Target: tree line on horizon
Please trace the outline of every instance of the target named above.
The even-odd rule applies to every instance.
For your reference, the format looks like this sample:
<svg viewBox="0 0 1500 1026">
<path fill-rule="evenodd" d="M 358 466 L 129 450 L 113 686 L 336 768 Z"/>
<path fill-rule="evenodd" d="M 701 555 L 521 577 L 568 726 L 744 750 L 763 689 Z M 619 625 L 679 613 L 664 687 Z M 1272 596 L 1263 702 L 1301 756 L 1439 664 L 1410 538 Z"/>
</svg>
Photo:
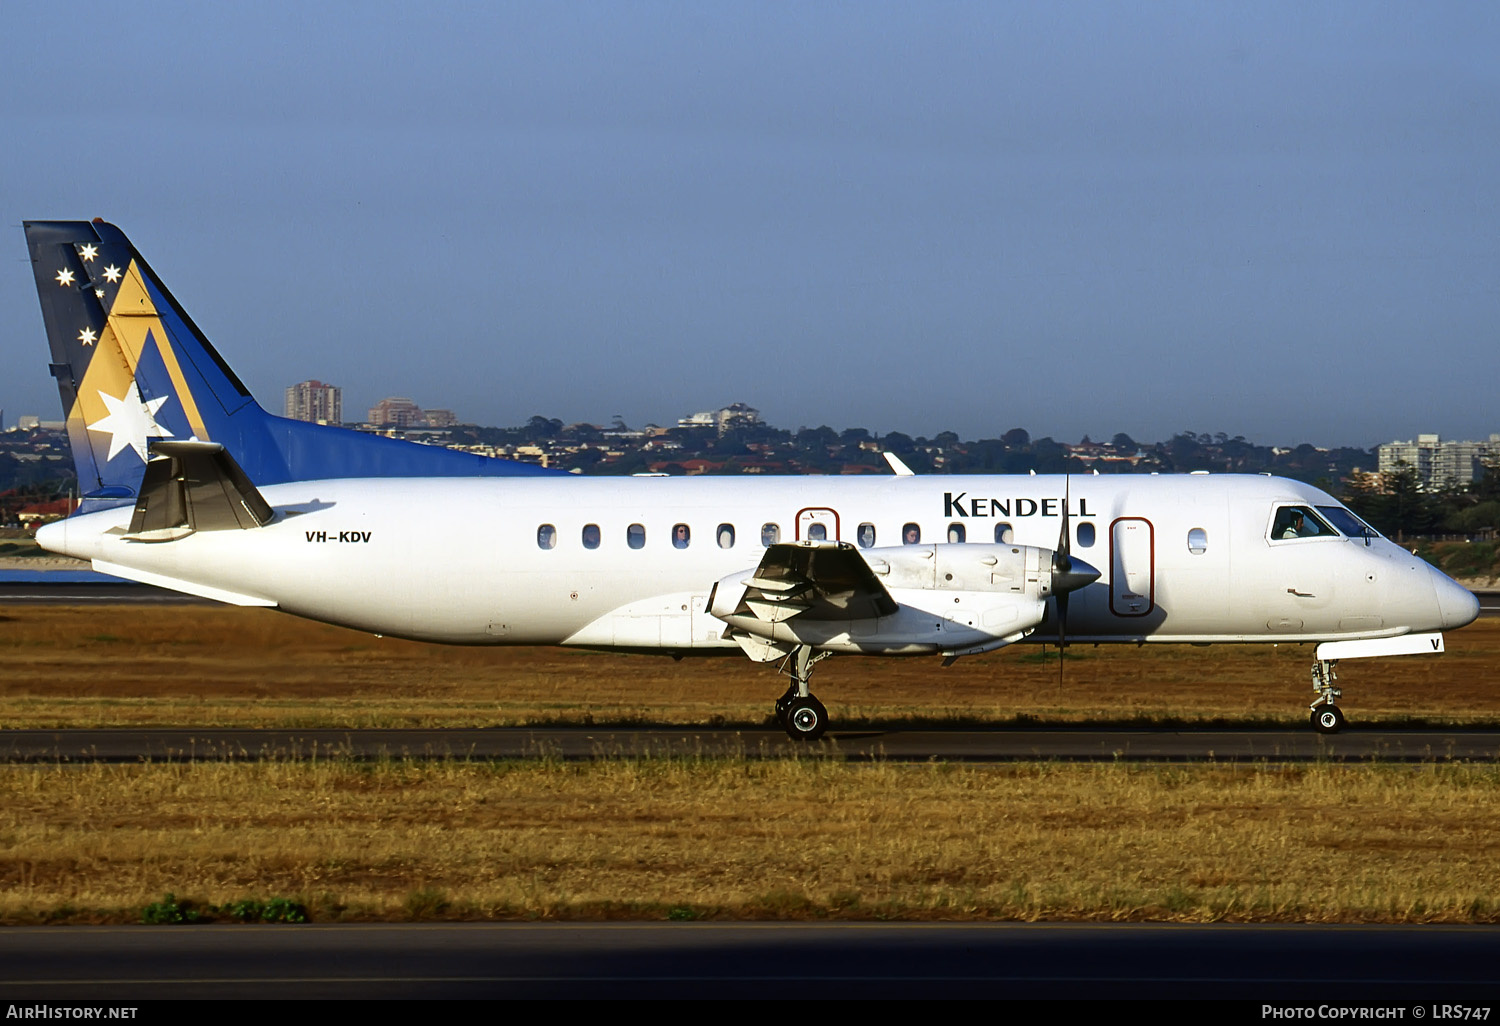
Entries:
<svg viewBox="0 0 1500 1026">
<path fill-rule="evenodd" d="M 707 474 L 782 473 L 800 474 L 889 473 L 881 452 L 893 452 L 918 474 L 1137 473 L 1269 473 L 1308 482 L 1338 497 L 1383 534 L 1396 538 L 1451 534 L 1488 537 L 1500 526 L 1500 468 L 1491 468 L 1471 485 L 1425 489 L 1414 467 L 1382 475 L 1369 474 L 1377 462 L 1375 450 L 1346 447 L 1321 449 L 1305 442 L 1294 447 L 1256 445 L 1240 435 L 1181 431 L 1165 442 L 1142 443 L 1121 432 L 1098 444 L 1083 436 L 1080 453 L 1049 437 L 1034 438 L 1023 428 L 1012 428 L 996 438 L 967 441 L 948 430 L 929 438 L 895 431 L 877 435 L 864 428 L 803 427 L 793 431 L 762 424 L 740 424 L 721 434 L 708 427 L 671 428 L 659 436 L 676 446 L 666 452 L 645 449 L 644 444 L 624 444 L 608 429 L 534 416 L 523 425 L 507 428 L 460 425 L 437 437 L 451 444 L 504 446 L 527 445 L 571 446 L 572 451 L 556 450 L 552 465 L 586 474 L 619 475 L 647 472 L 688 473 L 690 462 Z M 18 458 L 28 441 L 11 435 L 0 441 L 0 512 L 70 493 L 77 487 L 69 466 Z M 37 440 L 52 453 L 66 452 L 65 440 Z M 606 457 L 606 445 L 622 455 Z"/>
</svg>

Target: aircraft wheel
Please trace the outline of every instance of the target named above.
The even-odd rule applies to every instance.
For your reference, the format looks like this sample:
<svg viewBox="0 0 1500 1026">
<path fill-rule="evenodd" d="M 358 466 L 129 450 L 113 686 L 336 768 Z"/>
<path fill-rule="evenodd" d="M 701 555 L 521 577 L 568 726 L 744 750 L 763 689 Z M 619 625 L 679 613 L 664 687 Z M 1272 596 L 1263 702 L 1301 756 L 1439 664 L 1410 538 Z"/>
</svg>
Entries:
<svg viewBox="0 0 1500 1026">
<path fill-rule="evenodd" d="M 796 698 L 788 704 L 783 722 L 789 736 L 793 739 L 811 741 L 821 738 L 826 730 L 828 719 L 826 709 L 818 699 L 810 695 L 804 698 Z"/>
<path fill-rule="evenodd" d="M 1337 706 L 1329 704 L 1316 707 L 1311 714 L 1311 723 L 1314 729 L 1321 733 L 1330 734 L 1336 733 L 1344 726 L 1346 721 L 1343 713 Z"/>
<path fill-rule="evenodd" d="M 784 727 L 786 726 L 787 714 L 790 705 L 797 697 L 795 685 L 787 690 L 787 692 L 777 699 L 774 705 L 774 716 L 776 721 Z"/>
</svg>

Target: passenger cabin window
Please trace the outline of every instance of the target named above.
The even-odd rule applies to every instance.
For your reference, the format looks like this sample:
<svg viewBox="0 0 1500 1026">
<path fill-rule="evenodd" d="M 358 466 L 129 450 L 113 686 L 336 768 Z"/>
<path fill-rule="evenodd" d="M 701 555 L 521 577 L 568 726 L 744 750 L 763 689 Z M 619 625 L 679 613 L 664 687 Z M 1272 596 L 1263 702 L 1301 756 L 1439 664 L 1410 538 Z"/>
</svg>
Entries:
<svg viewBox="0 0 1500 1026">
<path fill-rule="evenodd" d="M 1308 506 L 1285 506 L 1278 508 L 1274 516 L 1271 534 L 1271 538 L 1278 541 L 1318 537 L 1334 537 L 1336 533 L 1333 528 Z"/>
<path fill-rule="evenodd" d="M 555 548 L 557 534 L 554 526 L 550 524 L 544 524 L 538 527 L 537 538 L 537 543 L 540 549 L 549 550 Z"/>
<path fill-rule="evenodd" d="M 1207 531 L 1202 528 L 1193 528 L 1188 533 L 1187 542 L 1190 553 L 1194 555 L 1203 555 L 1206 551 L 1208 542 Z"/>
<path fill-rule="evenodd" d="M 638 523 L 629 525 L 627 529 L 627 544 L 632 549 L 640 549 L 645 545 L 646 533 L 644 526 Z"/>
<path fill-rule="evenodd" d="M 921 537 L 920 527 L 915 523 L 908 523 L 903 526 L 902 533 L 903 544 L 912 545 L 919 544 Z"/>
<path fill-rule="evenodd" d="M 876 531 L 873 524 L 868 522 L 859 524 L 856 535 L 859 546 L 863 548 L 869 548 L 875 546 L 876 536 Z"/>
<path fill-rule="evenodd" d="M 601 535 L 600 528 L 595 524 L 586 524 L 582 530 L 582 544 L 587 549 L 596 549 L 599 547 Z"/>
<path fill-rule="evenodd" d="M 772 523 L 765 523 L 761 529 L 761 535 L 762 545 L 768 547 L 779 542 L 780 534 L 780 530 L 779 525 Z"/>
<path fill-rule="evenodd" d="M 1012 525 L 1006 522 L 996 523 L 994 530 L 994 541 L 998 544 L 1013 544 L 1013 532 Z"/>
<path fill-rule="evenodd" d="M 690 530 L 687 524 L 678 523 L 674 526 L 673 530 L 672 539 L 674 547 L 681 549 L 685 549 L 689 547 L 690 541 Z"/>
<path fill-rule="evenodd" d="M 825 525 L 815 522 L 809 525 L 807 534 L 808 540 L 823 541 L 827 539 L 827 533 Z"/>
<path fill-rule="evenodd" d="M 735 537 L 735 532 L 733 526 L 727 523 L 719 525 L 716 531 L 718 546 L 723 549 L 728 549 L 734 547 Z"/>
<path fill-rule="evenodd" d="M 1077 541 L 1079 546 L 1085 548 L 1091 547 L 1095 544 L 1096 538 L 1096 529 L 1094 523 L 1084 522 L 1080 522 L 1077 528 Z"/>
<path fill-rule="evenodd" d="M 954 522 L 950 524 L 947 531 L 947 540 L 949 543 L 956 544 L 964 543 L 966 539 L 966 530 L 963 524 Z"/>
</svg>

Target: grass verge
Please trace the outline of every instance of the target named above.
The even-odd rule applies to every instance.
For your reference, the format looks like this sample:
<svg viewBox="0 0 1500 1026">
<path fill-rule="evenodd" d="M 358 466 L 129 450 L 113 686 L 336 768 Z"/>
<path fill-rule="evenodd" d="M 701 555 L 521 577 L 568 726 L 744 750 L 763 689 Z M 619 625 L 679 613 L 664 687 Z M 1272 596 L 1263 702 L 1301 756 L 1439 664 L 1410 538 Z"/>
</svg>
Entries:
<svg viewBox="0 0 1500 1026">
<path fill-rule="evenodd" d="M 812 758 L 781 762 L 655 758 L 579 764 L 348 762 L 0 768 L 0 923 L 137 922 L 152 903 L 167 922 L 176 909 L 230 908 L 276 894 L 315 921 L 469 919 L 858 919 L 1397 922 L 1500 922 L 1500 865 L 1492 846 L 1500 824 L 1500 768 L 1487 766 L 852 765 Z"/>
</svg>

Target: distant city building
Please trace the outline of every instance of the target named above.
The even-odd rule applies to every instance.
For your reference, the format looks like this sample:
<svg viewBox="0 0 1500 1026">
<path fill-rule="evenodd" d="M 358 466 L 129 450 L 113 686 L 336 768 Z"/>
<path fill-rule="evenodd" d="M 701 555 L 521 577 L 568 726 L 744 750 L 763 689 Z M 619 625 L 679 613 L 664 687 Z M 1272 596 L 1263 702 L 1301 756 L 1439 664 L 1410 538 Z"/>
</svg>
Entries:
<svg viewBox="0 0 1500 1026">
<path fill-rule="evenodd" d="M 1400 463 L 1415 469 L 1425 488 L 1435 491 L 1450 483 L 1465 487 L 1484 474 L 1486 464 L 1500 460 L 1500 434 L 1490 434 L 1488 441 L 1442 441 L 1438 434 L 1419 434 L 1415 441 L 1397 441 L 1378 446 L 1378 470 L 1383 474 L 1395 471 Z"/>
<path fill-rule="evenodd" d="M 317 423 L 342 424 L 341 388 L 315 380 L 308 380 L 287 388 L 285 392 L 285 416 L 292 419 Z"/>
<path fill-rule="evenodd" d="M 447 428 L 455 426 L 458 422 L 457 416 L 452 411 L 444 409 L 429 409 L 423 412 L 428 426 L 434 428 Z"/>
<path fill-rule="evenodd" d="M 428 422 L 423 411 L 408 397 L 387 397 L 370 409 L 368 420 L 370 424 L 379 427 L 426 427 Z"/>
<path fill-rule="evenodd" d="M 720 436 L 735 428 L 755 425 L 761 423 L 759 411 L 742 403 L 735 403 L 723 408 L 713 411 L 698 412 L 679 419 L 677 426 L 681 428 L 698 428 L 713 427 Z"/>
</svg>

